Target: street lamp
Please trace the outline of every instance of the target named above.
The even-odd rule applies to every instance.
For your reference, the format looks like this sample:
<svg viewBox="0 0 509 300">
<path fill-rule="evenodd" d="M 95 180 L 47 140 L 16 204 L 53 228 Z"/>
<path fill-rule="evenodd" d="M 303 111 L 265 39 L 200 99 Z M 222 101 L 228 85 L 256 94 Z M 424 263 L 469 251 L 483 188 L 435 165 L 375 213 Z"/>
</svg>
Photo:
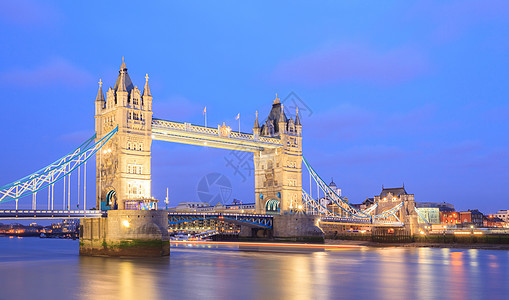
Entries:
<svg viewBox="0 0 509 300">
<path fill-rule="evenodd" d="M 166 210 L 168 210 L 169 196 L 169 188 L 167 188 L 167 191 L 165 200 L 165 204 Z"/>
</svg>

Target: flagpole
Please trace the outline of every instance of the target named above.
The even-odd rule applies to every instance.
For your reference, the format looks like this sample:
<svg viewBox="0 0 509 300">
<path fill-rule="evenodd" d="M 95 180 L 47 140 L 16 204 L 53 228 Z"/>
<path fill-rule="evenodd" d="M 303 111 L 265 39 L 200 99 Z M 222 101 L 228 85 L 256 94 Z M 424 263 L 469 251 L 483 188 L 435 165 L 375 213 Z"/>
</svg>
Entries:
<svg viewBox="0 0 509 300">
<path fill-rule="evenodd" d="M 205 127 L 207 127 L 207 108 L 205 105 L 205 108 L 203 110 L 203 114 L 205 117 Z"/>
<path fill-rule="evenodd" d="M 240 135 L 240 113 L 238 113 L 239 114 L 235 117 L 236 121 L 237 119 L 239 123 L 238 131 Z"/>
</svg>

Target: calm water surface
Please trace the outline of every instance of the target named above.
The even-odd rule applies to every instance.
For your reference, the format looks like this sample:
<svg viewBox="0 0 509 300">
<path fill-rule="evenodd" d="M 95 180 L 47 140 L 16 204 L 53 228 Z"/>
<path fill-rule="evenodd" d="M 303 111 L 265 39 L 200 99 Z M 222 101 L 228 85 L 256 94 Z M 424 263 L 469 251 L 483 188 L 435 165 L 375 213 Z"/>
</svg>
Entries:
<svg viewBox="0 0 509 300">
<path fill-rule="evenodd" d="M 371 248 L 304 253 L 276 253 L 240 251 L 237 247 L 214 246 L 188 247 L 173 247 L 170 258 L 144 259 L 78 257 L 78 241 L 31 238 L 0 238 L 0 299 L 331 299 L 439 299 L 509 299 L 509 251 L 438 249 Z"/>
</svg>

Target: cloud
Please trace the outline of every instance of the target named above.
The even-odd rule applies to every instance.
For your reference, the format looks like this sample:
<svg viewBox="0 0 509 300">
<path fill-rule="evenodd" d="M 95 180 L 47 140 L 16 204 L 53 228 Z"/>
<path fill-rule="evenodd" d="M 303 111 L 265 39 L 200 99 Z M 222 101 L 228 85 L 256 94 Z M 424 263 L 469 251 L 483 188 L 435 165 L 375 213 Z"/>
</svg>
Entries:
<svg viewBox="0 0 509 300">
<path fill-rule="evenodd" d="M 0 73 L 0 78 L 3 82 L 22 87 L 42 87 L 55 85 L 62 86 L 80 87 L 81 86 L 89 86 L 94 79 L 88 72 L 65 59 L 61 58 L 55 58 L 32 68 L 17 67 Z"/>
<path fill-rule="evenodd" d="M 52 23 L 59 19 L 59 14 L 56 8 L 49 5 L 47 1 L 17 0 L 15 1 L 2 1 L 0 5 L 0 20 L 7 24 L 16 25 L 24 27 L 33 27 L 37 28 L 43 25 L 53 24 Z"/>
<path fill-rule="evenodd" d="M 318 50 L 278 64 L 273 72 L 272 77 L 275 81 L 311 85 L 332 84 L 342 82 L 364 82 L 382 85 L 396 84 L 410 80 L 428 71 L 429 67 L 427 60 L 423 55 L 414 49 L 407 47 L 402 47 L 386 51 L 378 51 L 362 45 L 344 44 Z"/>
</svg>

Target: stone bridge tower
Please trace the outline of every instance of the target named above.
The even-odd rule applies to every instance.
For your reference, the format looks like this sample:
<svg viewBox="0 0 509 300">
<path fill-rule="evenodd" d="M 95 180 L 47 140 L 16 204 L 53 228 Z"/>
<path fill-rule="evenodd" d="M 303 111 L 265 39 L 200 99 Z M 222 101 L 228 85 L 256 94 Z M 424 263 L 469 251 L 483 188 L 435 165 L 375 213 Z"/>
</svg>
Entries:
<svg viewBox="0 0 509 300">
<path fill-rule="evenodd" d="M 289 118 L 285 115 L 282 104 L 276 95 L 270 113 L 264 123 L 260 126 L 257 113 L 253 131 L 254 136 L 280 138 L 282 147 L 275 149 L 267 149 L 260 151 L 254 153 L 256 212 L 261 213 L 283 214 L 286 213 L 297 213 L 304 209 L 302 202 L 302 127 L 298 113 L 298 109 L 295 119 Z"/>
<path fill-rule="evenodd" d="M 101 210 L 118 209 L 126 209 L 125 201 L 151 198 L 151 150 L 152 98 L 148 83 L 148 76 L 147 74 L 143 93 L 133 84 L 128 74 L 125 62 L 123 61 L 114 87 L 108 89 L 105 100 L 102 89 L 102 82 L 99 80 L 99 89 L 95 103 L 95 119 L 96 141 L 98 141 L 118 125 L 118 131 L 96 155 L 97 171 L 96 177 L 97 191 L 96 208 Z"/>
</svg>

